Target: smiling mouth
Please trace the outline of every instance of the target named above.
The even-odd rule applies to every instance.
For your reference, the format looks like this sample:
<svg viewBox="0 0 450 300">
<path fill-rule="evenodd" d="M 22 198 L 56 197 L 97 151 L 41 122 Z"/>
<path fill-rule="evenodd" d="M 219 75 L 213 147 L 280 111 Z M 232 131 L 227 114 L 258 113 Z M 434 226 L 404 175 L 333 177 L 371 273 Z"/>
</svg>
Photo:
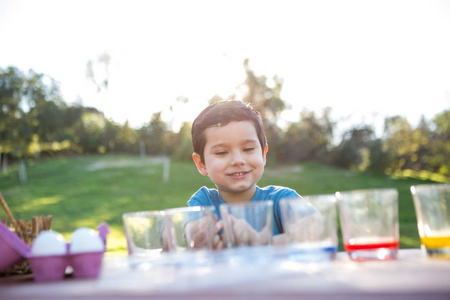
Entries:
<svg viewBox="0 0 450 300">
<path fill-rule="evenodd" d="M 247 174 L 248 173 L 250 172 L 236 172 L 234 173 L 230 173 L 229 176 L 242 176 Z"/>
</svg>

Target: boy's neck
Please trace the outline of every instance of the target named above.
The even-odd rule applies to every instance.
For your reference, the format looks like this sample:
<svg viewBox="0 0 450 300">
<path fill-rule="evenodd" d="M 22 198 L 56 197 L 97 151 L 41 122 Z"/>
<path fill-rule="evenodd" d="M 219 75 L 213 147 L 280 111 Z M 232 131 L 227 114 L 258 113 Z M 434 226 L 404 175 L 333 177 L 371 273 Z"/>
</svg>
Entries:
<svg viewBox="0 0 450 300">
<path fill-rule="evenodd" d="M 254 187 L 246 191 L 237 193 L 219 191 L 220 196 L 225 203 L 229 204 L 242 203 L 246 203 L 250 202 L 253 198 L 256 192 L 256 184 Z"/>
</svg>

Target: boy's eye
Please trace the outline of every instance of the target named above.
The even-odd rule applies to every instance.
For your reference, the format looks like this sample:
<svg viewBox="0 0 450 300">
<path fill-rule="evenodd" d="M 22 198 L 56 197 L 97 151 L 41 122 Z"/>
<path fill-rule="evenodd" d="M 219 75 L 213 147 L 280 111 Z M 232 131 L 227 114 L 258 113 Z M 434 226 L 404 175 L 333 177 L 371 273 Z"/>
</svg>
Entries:
<svg viewBox="0 0 450 300">
<path fill-rule="evenodd" d="M 227 151 L 219 151 L 214 154 L 218 155 L 226 155 L 227 153 Z"/>
<path fill-rule="evenodd" d="M 248 147 L 244 149 L 245 152 L 249 152 L 254 150 L 256 148 L 252 147 Z"/>
</svg>

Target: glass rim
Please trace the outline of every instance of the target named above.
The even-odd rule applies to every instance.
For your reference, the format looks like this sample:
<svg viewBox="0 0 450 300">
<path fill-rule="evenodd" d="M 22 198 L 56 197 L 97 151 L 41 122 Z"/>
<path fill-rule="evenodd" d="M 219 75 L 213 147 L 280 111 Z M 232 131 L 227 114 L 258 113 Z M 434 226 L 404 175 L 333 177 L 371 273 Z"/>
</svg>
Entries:
<svg viewBox="0 0 450 300">
<path fill-rule="evenodd" d="M 252 202 L 252 201 L 244 203 L 230 203 L 232 204 L 224 203 L 220 204 L 219 208 L 226 207 L 237 208 L 250 207 L 261 206 L 265 206 L 270 207 L 268 206 L 273 206 L 274 204 L 272 200 L 267 200 L 263 201 L 256 201 Z"/>
<path fill-rule="evenodd" d="M 280 199 L 280 204 L 283 202 L 311 202 L 309 203 L 320 201 L 326 201 L 326 199 L 332 200 L 330 201 L 332 202 L 336 202 L 336 198 L 334 194 L 319 194 L 315 195 L 305 195 L 300 197 L 289 197 Z"/>
<path fill-rule="evenodd" d="M 188 207 L 183 207 L 169 208 L 164 210 L 165 214 L 169 215 L 170 214 L 178 213 L 183 212 L 191 212 L 208 211 L 212 211 L 212 213 L 215 209 L 215 207 L 213 206 L 186 206 Z"/>
<path fill-rule="evenodd" d="M 410 188 L 411 193 L 415 196 L 416 192 L 432 189 L 442 190 L 442 189 L 446 188 L 450 188 L 450 183 L 432 183 L 428 184 L 424 184 L 412 185 Z"/>
<path fill-rule="evenodd" d="M 353 195 L 362 193 L 367 194 L 389 193 L 394 193 L 398 195 L 398 190 L 395 188 L 370 188 L 366 189 L 359 189 L 343 191 L 336 191 L 334 196 L 338 199 L 342 199 L 342 195 L 347 196 L 351 196 Z"/>
<path fill-rule="evenodd" d="M 150 210 L 146 211 L 142 211 L 128 212 L 122 214 L 122 218 L 138 217 L 157 216 L 164 216 L 165 214 L 164 210 Z"/>
</svg>

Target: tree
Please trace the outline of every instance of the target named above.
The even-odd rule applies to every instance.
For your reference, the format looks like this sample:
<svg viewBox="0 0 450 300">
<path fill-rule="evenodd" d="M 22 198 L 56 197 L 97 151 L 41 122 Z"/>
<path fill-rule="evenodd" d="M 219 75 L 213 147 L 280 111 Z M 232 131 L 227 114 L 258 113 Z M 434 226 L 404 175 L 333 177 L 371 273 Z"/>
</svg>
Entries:
<svg viewBox="0 0 450 300">
<path fill-rule="evenodd" d="M 23 125 L 21 121 L 24 117 L 25 114 L 21 105 L 22 95 L 22 91 L 25 79 L 24 74 L 14 67 L 9 67 L 5 70 L 0 68 L 0 154 L 2 153 L 7 154 L 12 153 L 14 147 L 22 143 L 21 134 L 25 129 L 22 129 Z"/>
<path fill-rule="evenodd" d="M 133 153 L 133 154 L 137 153 L 139 149 L 138 144 L 138 134 L 136 130 L 132 129 L 129 124 L 127 120 L 123 126 L 121 126 L 109 122 L 107 126 L 107 132 L 111 132 L 108 136 L 107 144 L 112 151 L 123 153 Z"/>
<path fill-rule="evenodd" d="M 433 122 L 435 129 L 434 134 L 431 135 L 429 143 L 429 147 L 430 151 L 428 160 L 427 161 L 427 166 L 430 171 L 436 172 L 448 177 L 450 177 L 450 159 L 449 161 L 450 153 L 450 110 L 446 110 L 440 114 L 438 114 L 433 118 Z"/>
<path fill-rule="evenodd" d="M 330 113 L 330 108 L 326 108 L 323 112 L 322 116 L 317 117 L 314 112 L 303 110 L 300 115 L 300 122 L 290 124 L 284 136 L 279 159 L 286 162 L 302 161 L 315 160 L 325 162 L 327 159 L 327 155 L 333 136 L 334 123 L 331 122 L 329 117 Z"/>
<path fill-rule="evenodd" d="M 341 142 L 333 151 L 333 155 L 332 162 L 336 165 L 340 167 L 364 171 L 370 166 L 371 150 L 375 150 L 374 145 L 374 130 L 369 126 L 364 126 L 360 128 L 353 128 L 345 133 Z"/>
<path fill-rule="evenodd" d="M 60 95 L 59 87 L 54 80 L 48 77 L 30 70 L 25 74 L 14 67 L 9 67 L 5 70 L 0 69 L 0 151 L 11 154 L 17 157 L 23 157 L 31 154 L 28 147 L 30 143 L 38 143 L 42 140 L 47 141 L 53 141 L 63 126 L 63 115 L 62 111 L 65 107 Z"/>
<path fill-rule="evenodd" d="M 280 95 L 283 83 L 282 79 L 276 76 L 270 81 L 274 84 L 269 88 L 267 77 L 263 76 L 256 76 L 250 67 L 248 58 L 244 62 L 244 67 L 246 74 L 246 78 L 244 83 L 239 87 L 246 92 L 245 93 L 241 100 L 250 104 L 261 113 L 261 117 L 263 122 L 267 140 L 269 145 L 269 149 L 268 156 L 269 160 L 277 159 L 278 154 L 282 140 L 282 132 L 278 126 L 278 119 L 281 113 L 288 105 L 282 100 Z"/>
<path fill-rule="evenodd" d="M 88 60 L 86 67 L 86 75 L 93 83 L 96 87 L 98 92 L 108 88 L 109 78 L 109 66 L 111 58 L 109 54 L 105 52 L 97 57 L 97 61 Z"/>
<path fill-rule="evenodd" d="M 181 127 L 178 133 L 174 136 L 173 143 L 170 144 L 175 145 L 173 154 L 173 158 L 180 161 L 191 161 L 192 159 L 193 145 L 192 147 L 191 130 L 192 124 L 185 121 Z"/>
<path fill-rule="evenodd" d="M 56 103 L 52 101 L 47 101 L 49 102 L 44 102 L 32 108 L 27 116 L 33 120 L 33 133 L 37 134 L 42 142 L 47 142 L 60 141 L 60 133 L 64 128 L 64 117 L 65 107 L 59 107 Z"/>
<path fill-rule="evenodd" d="M 148 153 L 155 155 L 159 155 L 165 153 L 165 149 L 166 145 L 165 141 L 167 129 L 167 124 L 161 119 L 162 112 L 158 112 L 153 114 L 151 119 L 148 125 L 144 126 L 140 129 L 140 137 L 144 142 Z"/>
<path fill-rule="evenodd" d="M 81 117 L 75 125 L 74 127 L 75 143 L 81 148 L 83 152 L 91 153 L 106 152 L 106 147 L 102 142 L 105 140 L 103 139 L 108 120 L 105 119 L 103 113 L 94 108 L 84 108 Z"/>
<path fill-rule="evenodd" d="M 430 153 L 430 149 L 429 142 L 433 135 L 425 121 L 423 119 L 417 128 L 413 129 L 404 117 L 395 116 L 385 119 L 384 142 L 384 149 L 388 156 L 389 171 L 394 172 L 408 169 L 416 171 L 423 170 L 429 159 Z"/>
<path fill-rule="evenodd" d="M 387 168 L 389 167 L 388 162 L 388 156 L 386 152 L 384 151 L 383 140 L 378 138 L 373 141 L 370 146 L 368 150 L 369 150 L 369 164 L 367 168 L 367 171 L 369 171 L 377 173 L 384 174 Z"/>
<path fill-rule="evenodd" d="M 276 124 L 281 112 L 286 109 L 287 105 L 280 97 L 283 81 L 282 79 L 276 76 L 272 78 L 273 87 L 269 87 L 267 83 L 267 78 L 264 76 L 256 76 L 250 67 L 248 58 L 244 62 L 244 69 L 246 73 L 246 77 L 245 81 L 240 87 L 247 91 L 243 97 L 242 101 L 250 103 L 253 106 L 261 113 L 262 118 L 265 123 Z"/>
</svg>

